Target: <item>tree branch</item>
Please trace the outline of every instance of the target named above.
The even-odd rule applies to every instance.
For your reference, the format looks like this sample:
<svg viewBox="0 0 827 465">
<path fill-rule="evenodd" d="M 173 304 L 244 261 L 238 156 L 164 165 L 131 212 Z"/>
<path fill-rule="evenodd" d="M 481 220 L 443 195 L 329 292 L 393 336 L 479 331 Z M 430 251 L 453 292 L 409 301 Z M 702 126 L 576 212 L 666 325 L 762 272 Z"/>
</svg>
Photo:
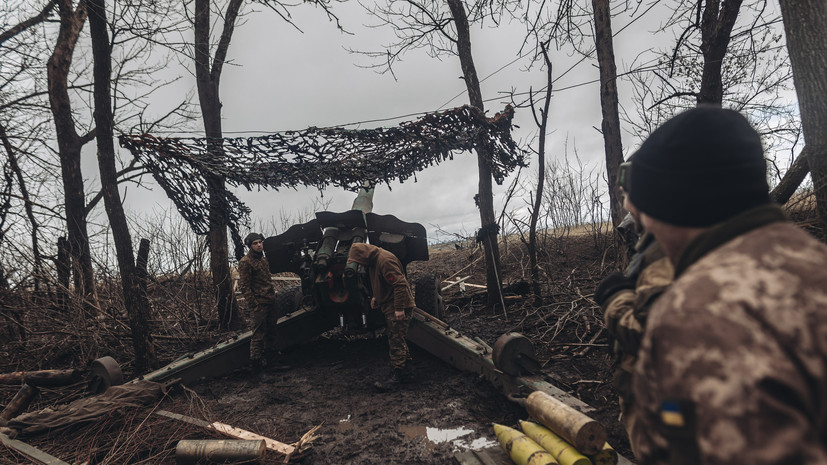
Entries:
<svg viewBox="0 0 827 465">
<path fill-rule="evenodd" d="M 0 44 L 33 26 L 43 22 L 50 14 L 56 4 L 57 0 L 49 0 L 39 14 L 22 22 L 7 30 L 0 33 Z"/>
</svg>

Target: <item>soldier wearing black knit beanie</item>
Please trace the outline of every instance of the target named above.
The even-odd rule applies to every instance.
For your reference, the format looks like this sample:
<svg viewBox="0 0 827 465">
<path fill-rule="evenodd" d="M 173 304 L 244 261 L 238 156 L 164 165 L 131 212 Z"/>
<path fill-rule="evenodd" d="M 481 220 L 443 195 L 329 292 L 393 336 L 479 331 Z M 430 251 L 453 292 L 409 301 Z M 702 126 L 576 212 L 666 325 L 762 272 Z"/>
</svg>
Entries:
<svg viewBox="0 0 827 465">
<path fill-rule="evenodd" d="M 766 164 L 759 135 L 751 126 L 745 117 L 735 111 L 712 107 L 700 107 L 682 113 L 669 120 L 653 132 L 630 159 L 632 167 L 627 191 L 633 204 L 647 215 L 677 226 L 706 227 L 722 221 L 738 213 L 757 206 L 770 203 L 766 173 Z"/>
<path fill-rule="evenodd" d="M 632 377 L 632 414 L 636 421 L 630 431 L 630 443 L 640 464 L 717 464 L 737 462 L 764 465 L 786 462 L 806 465 L 827 463 L 827 411 L 824 407 L 827 396 L 827 346 L 824 342 L 827 334 L 827 246 L 787 220 L 782 209 L 770 201 L 760 137 L 742 114 L 721 108 L 699 107 L 679 114 L 655 130 L 621 169 L 621 186 L 639 212 L 643 227 L 654 235 L 674 265 L 674 282 L 651 305 Z"/>
</svg>

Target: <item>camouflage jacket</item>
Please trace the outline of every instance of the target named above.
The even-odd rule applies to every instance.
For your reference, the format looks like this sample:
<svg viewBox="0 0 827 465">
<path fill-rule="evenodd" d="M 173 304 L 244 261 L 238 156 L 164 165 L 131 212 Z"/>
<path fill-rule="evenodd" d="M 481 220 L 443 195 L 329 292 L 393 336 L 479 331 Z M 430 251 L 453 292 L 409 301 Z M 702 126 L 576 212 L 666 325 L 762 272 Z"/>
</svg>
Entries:
<svg viewBox="0 0 827 465">
<path fill-rule="evenodd" d="M 397 310 L 402 310 L 416 306 L 400 261 L 394 254 L 382 248 L 364 243 L 356 243 L 351 245 L 349 253 L 348 262 L 355 262 L 367 267 L 372 289 L 373 296 L 385 314 L 390 314 Z"/>
<path fill-rule="evenodd" d="M 634 376 L 635 414 L 639 424 L 630 440 L 641 464 L 827 464 L 827 247 L 785 219 L 783 212 L 776 206 L 761 206 L 714 227 L 691 242 L 676 265 L 676 280 L 651 308 Z"/>
<path fill-rule="evenodd" d="M 633 368 L 638 358 L 637 354 L 640 346 L 649 309 L 657 297 L 664 292 L 673 281 L 674 270 L 671 263 L 651 234 L 645 233 L 635 247 L 636 253 L 624 274 L 635 279 L 635 290 L 624 289 L 611 296 L 604 305 L 604 321 L 614 341 L 614 352 L 617 363 L 614 375 L 614 384 L 621 401 L 621 407 L 627 429 L 632 425 L 629 419 L 633 399 L 631 383 Z"/>
<path fill-rule="evenodd" d="M 267 259 L 262 253 L 251 251 L 240 260 L 238 265 L 239 281 L 239 287 L 249 307 L 253 307 L 257 305 L 266 305 L 273 304 L 275 300 L 275 292 Z"/>
</svg>

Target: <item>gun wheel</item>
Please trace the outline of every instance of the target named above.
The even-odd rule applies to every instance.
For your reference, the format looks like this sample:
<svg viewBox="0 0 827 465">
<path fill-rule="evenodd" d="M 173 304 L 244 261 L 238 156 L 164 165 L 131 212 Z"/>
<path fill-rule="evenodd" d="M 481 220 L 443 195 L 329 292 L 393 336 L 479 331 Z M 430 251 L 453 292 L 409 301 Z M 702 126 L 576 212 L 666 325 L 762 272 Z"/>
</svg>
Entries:
<svg viewBox="0 0 827 465">
<path fill-rule="evenodd" d="M 275 301 L 276 309 L 283 315 L 292 313 L 298 310 L 301 306 L 303 299 L 302 289 L 300 285 L 292 285 L 279 290 L 276 292 Z"/>
<path fill-rule="evenodd" d="M 414 283 L 415 302 L 417 307 L 438 319 L 444 318 L 444 302 L 441 294 L 440 285 L 440 281 L 434 274 L 424 274 L 417 277 Z"/>
</svg>

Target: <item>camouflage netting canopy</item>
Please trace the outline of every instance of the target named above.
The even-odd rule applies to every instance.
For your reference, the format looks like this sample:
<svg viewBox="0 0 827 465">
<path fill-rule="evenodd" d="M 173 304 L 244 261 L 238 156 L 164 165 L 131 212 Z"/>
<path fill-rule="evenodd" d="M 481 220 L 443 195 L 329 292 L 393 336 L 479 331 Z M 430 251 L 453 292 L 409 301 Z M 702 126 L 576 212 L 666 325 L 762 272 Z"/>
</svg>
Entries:
<svg viewBox="0 0 827 465">
<path fill-rule="evenodd" d="M 450 110 L 425 114 L 420 120 L 401 123 L 396 127 L 359 130 L 312 127 L 302 131 L 290 131 L 255 137 L 214 139 L 200 138 L 158 138 L 149 134 L 120 136 L 120 144 L 129 150 L 152 174 L 196 233 L 205 234 L 209 231 L 209 192 L 207 176 L 223 177 L 229 185 L 273 189 L 302 186 L 326 187 L 332 185 L 355 191 L 366 185 L 373 186 L 395 180 L 404 181 L 419 171 L 453 157 L 453 151 L 470 151 L 482 143 L 489 148 L 490 156 L 487 160 L 495 180 L 499 183 L 514 169 L 525 164 L 525 152 L 516 145 L 511 136 L 513 110 L 510 106 L 490 119 L 476 108 L 464 106 Z M 247 223 L 250 209 L 228 190 L 223 201 L 231 229 L 237 234 L 239 225 Z"/>
</svg>

